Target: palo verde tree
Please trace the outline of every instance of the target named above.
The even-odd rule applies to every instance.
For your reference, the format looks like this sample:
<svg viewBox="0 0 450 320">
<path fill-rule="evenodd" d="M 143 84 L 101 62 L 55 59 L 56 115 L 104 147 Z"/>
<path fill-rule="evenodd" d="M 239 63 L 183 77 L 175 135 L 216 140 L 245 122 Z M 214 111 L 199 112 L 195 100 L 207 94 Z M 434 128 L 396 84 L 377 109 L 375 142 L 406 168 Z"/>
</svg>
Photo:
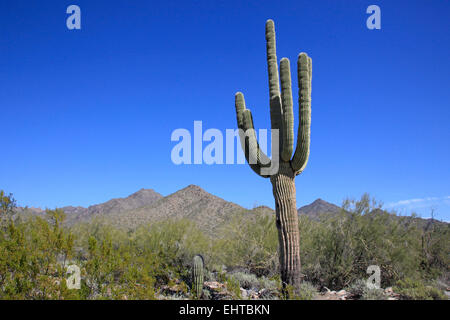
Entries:
<svg viewBox="0 0 450 320">
<path fill-rule="evenodd" d="M 297 145 L 293 157 L 294 127 L 293 102 L 291 85 L 290 64 L 288 59 L 284 58 L 280 60 L 281 86 L 281 93 L 276 53 L 275 29 L 273 20 L 267 20 L 266 25 L 266 41 L 269 82 L 270 110 L 272 134 L 272 156 L 270 160 L 260 148 L 256 138 L 251 111 L 246 108 L 243 94 L 239 91 L 235 96 L 235 106 L 241 142 L 247 161 L 252 169 L 259 175 L 271 180 L 276 208 L 276 223 L 279 238 L 281 277 L 284 287 L 289 284 L 297 291 L 302 280 L 300 258 L 298 220 L 296 204 L 296 198 L 295 177 L 305 169 L 309 157 L 311 110 L 311 88 L 312 62 L 306 53 L 299 53 L 298 61 L 299 113 L 300 123 L 298 127 Z"/>
<path fill-rule="evenodd" d="M 14 211 L 16 207 L 16 200 L 14 199 L 12 194 L 7 195 L 3 190 L 0 190 L 0 216 L 2 216 L 11 215 Z"/>
</svg>

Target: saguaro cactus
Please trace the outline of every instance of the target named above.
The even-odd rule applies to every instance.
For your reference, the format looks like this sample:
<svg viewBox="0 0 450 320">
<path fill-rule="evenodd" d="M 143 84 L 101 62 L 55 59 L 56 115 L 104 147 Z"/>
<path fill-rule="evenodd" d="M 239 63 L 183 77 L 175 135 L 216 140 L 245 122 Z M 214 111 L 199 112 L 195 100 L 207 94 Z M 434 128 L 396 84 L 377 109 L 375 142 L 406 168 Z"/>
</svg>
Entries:
<svg viewBox="0 0 450 320">
<path fill-rule="evenodd" d="M 192 286 L 193 288 L 197 298 L 199 298 L 202 296 L 204 279 L 204 273 L 203 266 L 204 268 L 203 257 L 200 255 L 196 255 L 193 260 L 192 279 Z"/>
<path fill-rule="evenodd" d="M 294 122 L 290 67 L 289 59 L 285 58 L 280 60 L 281 86 L 281 94 L 280 89 L 276 51 L 275 29 L 273 20 L 267 20 L 266 25 L 266 39 L 269 86 L 271 128 L 279 130 L 278 150 L 272 149 L 272 160 L 268 158 L 259 147 L 255 134 L 251 111 L 246 108 L 243 94 L 239 91 L 235 96 L 235 102 L 237 121 L 241 137 L 241 144 L 251 168 L 259 175 L 265 178 L 269 177 L 272 184 L 276 210 L 276 223 L 279 238 L 281 277 L 284 286 L 291 285 L 297 290 L 302 280 L 300 258 L 298 220 L 296 201 L 295 177 L 305 169 L 309 157 L 311 110 L 311 88 L 312 62 L 306 53 L 300 53 L 298 59 L 299 113 L 300 123 L 298 127 L 297 145 L 292 159 L 294 135 Z M 268 174 L 263 169 L 271 166 L 273 161 L 278 161 L 278 171 Z M 254 133 L 243 134 L 249 130 Z"/>
</svg>

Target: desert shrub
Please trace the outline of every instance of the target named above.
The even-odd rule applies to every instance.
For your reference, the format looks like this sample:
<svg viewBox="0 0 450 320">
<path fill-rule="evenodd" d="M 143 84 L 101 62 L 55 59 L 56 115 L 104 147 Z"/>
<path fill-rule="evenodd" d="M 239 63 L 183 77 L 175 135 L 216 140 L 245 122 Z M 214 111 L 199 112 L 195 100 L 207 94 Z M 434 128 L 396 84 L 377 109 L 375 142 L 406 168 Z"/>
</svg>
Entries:
<svg viewBox="0 0 450 320">
<path fill-rule="evenodd" d="M 272 275 L 278 272 L 278 254 L 277 256 L 278 240 L 277 231 L 275 225 L 275 220 L 273 216 L 269 216 L 259 212 L 253 213 L 245 212 L 235 214 L 222 228 L 219 232 L 219 238 L 215 243 L 213 250 L 216 254 L 214 258 L 229 267 L 232 266 L 240 266 L 259 276 L 264 275 Z"/>
<path fill-rule="evenodd" d="M 440 291 L 445 292 L 449 287 L 448 283 L 450 283 L 450 281 L 448 277 L 448 274 L 446 274 L 446 275 L 430 281 L 432 286 L 438 288 Z"/>
<path fill-rule="evenodd" d="M 259 289 L 259 281 L 256 275 L 242 272 L 236 272 L 231 275 L 232 278 L 236 279 L 239 283 L 240 287 L 244 288 L 245 289 Z"/>
<path fill-rule="evenodd" d="M 202 295 L 204 300 L 211 300 L 211 294 L 209 290 L 203 289 L 203 291 Z"/>
<path fill-rule="evenodd" d="M 210 270 L 205 270 L 204 273 L 204 281 L 217 281 L 217 274 L 214 272 L 208 271 Z"/>
<path fill-rule="evenodd" d="M 158 278 L 158 284 L 166 283 L 170 278 L 177 277 L 182 279 L 186 282 L 190 282 L 190 274 L 192 258 L 195 254 L 201 253 L 205 260 L 206 267 L 211 256 L 209 252 L 209 240 L 191 221 L 185 220 L 168 220 L 140 227 L 131 235 L 133 240 L 133 244 L 140 252 L 150 252 L 156 256 L 160 266 L 158 275 L 154 275 Z"/>
<path fill-rule="evenodd" d="M 280 294 L 280 290 L 274 289 L 267 289 L 265 290 L 261 290 L 263 291 L 259 292 L 259 299 L 264 300 L 279 300 L 282 295 Z"/>
<path fill-rule="evenodd" d="M 255 275 L 250 273 L 240 272 L 235 272 L 230 275 L 239 282 L 240 287 L 248 290 L 252 289 L 256 291 L 263 289 L 275 290 L 279 288 L 277 281 L 269 279 L 263 276 L 259 277 Z"/>
<path fill-rule="evenodd" d="M 60 210 L 47 210 L 45 218 L 39 217 L 32 217 L 18 221 L 11 219 L 4 223 L 0 237 L 0 299 L 44 299 L 77 298 L 78 294 L 68 290 L 65 281 L 65 266 L 73 254 L 73 235 L 61 228 L 64 220 L 64 213 Z"/>
<path fill-rule="evenodd" d="M 311 282 L 303 281 L 300 286 L 298 297 L 302 300 L 311 300 L 316 296 L 318 292 L 315 286 L 310 283 Z"/>
<path fill-rule="evenodd" d="M 419 280 L 415 280 L 410 278 L 405 278 L 407 279 L 399 280 L 392 290 L 400 295 L 402 299 L 415 300 L 446 300 L 447 298 L 443 292 L 438 288 L 434 287 L 430 285 L 426 285 L 423 281 Z"/>
<path fill-rule="evenodd" d="M 259 281 L 259 289 L 263 289 L 276 290 L 281 287 L 281 281 L 280 281 L 276 279 L 270 279 L 266 277 L 263 276 L 258 279 Z"/>
<path fill-rule="evenodd" d="M 208 251 L 209 242 L 207 238 L 198 228 L 194 223 L 188 220 L 166 220 L 159 222 L 139 227 L 133 234 L 136 244 L 140 248 L 147 248 L 154 252 L 157 252 L 161 259 L 169 262 L 173 265 L 190 265 L 192 258 L 195 254 L 201 253 L 205 258 L 209 256 Z"/>
<path fill-rule="evenodd" d="M 318 291 L 316 287 L 311 283 L 306 281 L 302 281 L 300 285 L 299 290 L 294 290 L 294 287 L 290 285 L 286 285 L 284 293 L 284 297 L 293 300 L 312 300 L 318 293 Z"/>
<path fill-rule="evenodd" d="M 350 285 L 347 289 L 347 290 L 353 297 L 354 298 L 364 300 L 386 300 L 387 298 L 388 297 L 384 294 L 384 290 L 381 288 L 369 288 L 367 285 L 366 280 L 358 279 Z"/>
<path fill-rule="evenodd" d="M 387 300 L 387 296 L 384 294 L 384 290 L 381 288 L 370 288 L 366 287 L 361 298 L 363 300 Z"/>
<path fill-rule="evenodd" d="M 227 277 L 226 282 L 225 282 L 227 290 L 232 294 L 233 299 L 241 299 L 241 294 L 239 282 L 236 278 L 232 277 Z"/>
<path fill-rule="evenodd" d="M 423 232 L 416 224 L 410 223 L 403 217 L 397 217 L 382 210 L 378 204 L 365 195 L 358 201 L 346 201 L 340 214 L 330 217 L 322 217 L 320 221 L 312 221 L 305 217 L 301 217 L 299 225 L 301 237 L 301 245 L 303 271 L 307 279 L 322 286 L 337 289 L 345 287 L 359 279 L 367 277 L 366 270 L 369 265 L 378 265 L 381 270 L 382 286 L 390 286 L 400 279 L 410 276 L 422 276 L 428 272 L 421 267 L 422 258 L 421 237 Z M 440 260 L 444 261 L 443 249 L 440 249 Z M 439 243 L 442 247 L 444 238 L 440 237 Z"/>
<path fill-rule="evenodd" d="M 0 190 L 0 218 L 2 218 L 13 214 L 16 207 L 16 201 L 13 196 L 12 194 L 7 194 L 2 190 Z"/>
<path fill-rule="evenodd" d="M 450 253 L 450 224 L 437 224 L 435 220 L 431 219 L 425 227 L 425 229 L 421 235 L 421 261 L 420 265 L 422 272 L 422 278 L 425 280 L 432 280 L 449 274 L 450 258 L 449 251 Z"/>
<path fill-rule="evenodd" d="M 358 279 L 347 288 L 347 291 L 356 298 L 358 298 L 362 297 L 367 287 L 366 281 L 361 279 Z"/>
</svg>

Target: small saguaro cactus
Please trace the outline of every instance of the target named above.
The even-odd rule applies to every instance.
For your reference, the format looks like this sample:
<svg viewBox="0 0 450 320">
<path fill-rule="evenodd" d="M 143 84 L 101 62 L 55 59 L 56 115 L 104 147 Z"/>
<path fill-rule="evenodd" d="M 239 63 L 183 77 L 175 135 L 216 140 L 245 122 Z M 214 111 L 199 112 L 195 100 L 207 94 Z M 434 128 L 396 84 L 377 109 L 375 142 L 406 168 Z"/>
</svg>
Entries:
<svg viewBox="0 0 450 320">
<path fill-rule="evenodd" d="M 276 225 L 278 230 L 281 276 L 284 288 L 288 285 L 293 286 L 294 290 L 298 291 L 301 281 L 298 218 L 296 204 L 296 198 L 295 177 L 305 169 L 309 157 L 310 141 L 312 61 L 306 53 L 299 53 L 297 66 L 299 101 L 299 117 L 300 123 L 298 127 L 297 144 L 293 157 L 291 158 L 294 148 L 294 121 L 290 66 L 289 60 L 285 58 L 280 60 L 281 82 L 281 93 L 276 53 L 275 29 L 273 20 L 267 20 L 266 25 L 266 42 L 269 86 L 271 129 L 278 129 L 278 137 L 272 133 L 272 159 L 268 158 L 260 148 L 256 139 L 251 111 L 246 108 L 243 94 L 239 91 L 235 96 L 235 103 L 238 127 L 240 132 L 241 144 L 250 167 L 259 175 L 265 178 L 269 177 L 272 184 L 276 210 Z M 276 170 L 267 171 L 267 168 L 275 168 Z"/>
<path fill-rule="evenodd" d="M 201 297 L 203 292 L 204 274 L 204 261 L 202 256 L 200 255 L 196 255 L 193 260 L 192 279 L 192 287 L 197 298 Z"/>
</svg>

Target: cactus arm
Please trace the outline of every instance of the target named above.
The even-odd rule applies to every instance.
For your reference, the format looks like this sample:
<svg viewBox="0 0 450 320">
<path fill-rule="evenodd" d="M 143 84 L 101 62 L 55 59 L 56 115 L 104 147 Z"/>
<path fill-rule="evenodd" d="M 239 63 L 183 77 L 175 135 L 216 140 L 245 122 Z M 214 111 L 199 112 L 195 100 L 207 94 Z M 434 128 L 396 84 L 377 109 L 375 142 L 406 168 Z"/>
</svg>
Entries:
<svg viewBox="0 0 450 320">
<path fill-rule="evenodd" d="M 276 52 L 276 46 L 275 29 L 273 20 L 268 19 L 266 23 L 266 46 L 267 58 L 269 81 L 269 88 L 270 100 L 275 96 L 280 96 L 279 87 L 279 82 L 277 61 Z"/>
<path fill-rule="evenodd" d="M 282 129 L 282 114 L 280 94 L 279 85 L 279 81 L 277 60 L 276 51 L 276 46 L 275 29 L 273 20 L 268 19 L 266 23 L 266 41 L 267 63 L 268 67 L 269 87 L 270 105 L 271 127 L 273 129 L 279 129 L 280 144 L 279 144 L 282 149 L 282 138 L 283 134 Z"/>
<path fill-rule="evenodd" d="M 283 139 L 281 156 L 282 160 L 286 161 L 290 161 L 292 154 L 293 150 L 294 130 L 294 125 L 293 104 L 291 83 L 290 64 L 288 58 L 282 58 L 280 64 L 281 87 L 282 91 L 281 95 L 282 103 L 282 123 L 283 133 L 282 137 Z"/>
<path fill-rule="evenodd" d="M 254 160 L 251 162 L 259 164 L 262 166 L 270 166 L 270 160 L 260 148 L 257 140 L 253 122 L 253 118 L 250 110 L 246 109 L 244 112 L 244 125 L 246 130 L 250 130 L 249 133 L 249 149 L 252 156 L 256 155 L 256 158 L 251 158 L 248 160 Z"/>
<path fill-rule="evenodd" d="M 244 96 L 240 91 L 235 96 L 235 103 L 237 120 L 241 144 L 243 150 L 247 161 L 254 172 L 263 177 L 269 177 L 261 174 L 261 168 L 266 166 L 270 167 L 271 163 L 270 159 L 267 156 L 260 148 L 255 133 L 252 115 L 250 110 L 246 108 Z"/>
<path fill-rule="evenodd" d="M 298 128 L 297 143 L 296 149 L 292 160 L 291 165 L 296 175 L 300 174 L 305 168 L 308 161 L 310 149 L 310 135 L 311 113 L 311 86 L 312 64 L 312 60 L 308 57 L 306 53 L 300 53 L 298 60 L 298 75 L 299 97 L 299 117 L 300 123 Z"/>
</svg>

